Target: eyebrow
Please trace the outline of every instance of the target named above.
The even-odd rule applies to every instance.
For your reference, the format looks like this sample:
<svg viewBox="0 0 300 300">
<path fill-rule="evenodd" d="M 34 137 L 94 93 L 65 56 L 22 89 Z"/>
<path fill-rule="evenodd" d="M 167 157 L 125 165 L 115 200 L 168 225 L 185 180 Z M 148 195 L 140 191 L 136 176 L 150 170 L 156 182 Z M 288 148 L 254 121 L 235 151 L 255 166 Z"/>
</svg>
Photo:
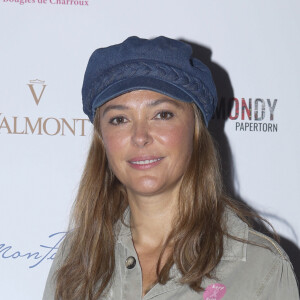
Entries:
<svg viewBox="0 0 300 300">
<path fill-rule="evenodd" d="M 126 106 L 122 105 L 111 105 L 107 106 L 104 110 L 102 114 L 103 117 L 108 111 L 116 109 L 119 110 L 125 110 L 130 109 Z"/>
<path fill-rule="evenodd" d="M 179 108 L 182 108 L 182 106 L 178 103 L 176 101 L 165 98 L 161 98 L 163 99 L 158 99 L 154 101 L 151 101 L 149 104 L 149 106 L 154 106 L 158 105 L 162 103 L 169 103 Z"/>
<path fill-rule="evenodd" d="M 163 99 L 158 99 L 154 101 L 152 101 L 146 106 L 152 106 L 150 107 L 156 106 L 162 103 L 168 103 L 177 107 L 178 108 L 183 109 L 183 107 L 178 103 L 176 101 L 165 98 L 161 98 Z M 102 114 L 103 117 L 108 111 L 116 109 L 117 110 L 128 110 L 129 108 L 128 106 L 122 105 L 108 105 L 104 110 Z"/>
</svg>

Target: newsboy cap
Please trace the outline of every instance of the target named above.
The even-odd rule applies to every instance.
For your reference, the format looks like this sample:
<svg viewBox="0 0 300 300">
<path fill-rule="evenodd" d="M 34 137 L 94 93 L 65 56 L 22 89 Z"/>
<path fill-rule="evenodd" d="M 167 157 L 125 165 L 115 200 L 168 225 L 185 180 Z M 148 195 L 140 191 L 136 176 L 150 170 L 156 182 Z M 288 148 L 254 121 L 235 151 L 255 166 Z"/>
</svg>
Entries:
<svg viewBox="0 0 300 300">
<path fill-rule="evenodd" d="M 180 41 L 161 36 L 153 39 L 144 39 L 133 36 L 128 38 L 122 43 L 104 48 L 100 48 L 94 51 L 89 60 L 85 74 L 82 90 L 83 110 L 88 116 L 91 122 L 93 122 L 96 109 L 108 101 L 122 94 L 135 90 L 152 90 L 184 102 L 194 102 L 201 111 L 206 125 L 207 125 L 215 110 L 217 102 L 217 94 L 210 70 L 198 59 L 192 57 L 192 49 L 190 45 Z"/>
</svg>

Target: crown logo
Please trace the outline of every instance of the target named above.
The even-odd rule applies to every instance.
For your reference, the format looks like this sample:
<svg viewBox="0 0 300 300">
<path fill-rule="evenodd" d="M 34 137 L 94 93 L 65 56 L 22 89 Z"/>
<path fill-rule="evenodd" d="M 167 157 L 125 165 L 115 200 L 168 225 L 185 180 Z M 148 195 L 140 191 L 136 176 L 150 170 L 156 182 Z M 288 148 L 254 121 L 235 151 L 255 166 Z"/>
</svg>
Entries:
<svg viewBox="0 0 300 300">
<path fill-rule="evenodd" d="M 33 79 L 35 80 L 30 80 L 30 83 L 33 84 L 44 84 L 45 82 L 45 81 L 37 79 Z"/>
<path fill-rule="evenodd" d="M 30 80 L 28 85 L 34 100 L 36 104 L 37 105 L 38 105 L 40 101 L 46 86 L 44 80 L 34 79 L 35 80 Z M 35 90 L 34 87 L 35 84 L 42 85 L 42 88 L 38 88 L 39 91 L 40 89 L 40 93 L 41 94 L 37 95 Z"/>
</svg>

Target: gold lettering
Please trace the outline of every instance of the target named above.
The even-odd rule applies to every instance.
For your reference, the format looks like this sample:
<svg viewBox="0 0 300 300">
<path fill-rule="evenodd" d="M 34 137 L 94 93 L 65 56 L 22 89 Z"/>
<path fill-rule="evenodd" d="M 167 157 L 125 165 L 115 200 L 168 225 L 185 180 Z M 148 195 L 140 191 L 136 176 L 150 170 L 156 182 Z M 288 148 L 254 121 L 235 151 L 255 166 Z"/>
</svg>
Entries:
<svg viewBox="0 0 300 300">
<path fill-rule="evenodd" d="M 43 129 L 46 134 L 49 135 L 53 136 L 58 134 L 60 130 L 61 126 L 60 121 L 55 118 L 48 118 L 44 121 L 43 125 Z M 55 133 L 49 133 L 47 129 L 47 124 L 49 120 L 55 120 L 57 125 L 57 128 Z"/>
<path fill-rule="evenodd" d="M 14 121 L 14 129 L 13 133 L 16 134 L 24 134 L 24 130 L 21 132 L 17 132 L 17 121 L 18 117 L 13 117 Z"/>
<path fill-rule="evenodd" d="M 74 119 L 77 121 L 81 121 L 81 135 L 79 136 L 85 136 L 86 135 L 85 132 L 85 121 L 89 121 L 89 119 Z"/>
<path fill-rule="evenodd" d="M 11 128 L 7 119 L 4 115 L 0 121 L 0 134 L 2 129 L 3 134 L 3 129 L 7 129 L 7 134 L 31 134 L 42 135 L 44 133 L 50 136 L 58 135 L 61 130 L 61 135 L 64 136 L 68 135 L 70 133 L 74 136 L 76 136 L 76 130 L 80 136 L 86 136 L 86 129 L 87 131 L 86 122 L 90 125 L 89 119 L 74 119 L 68 120 L 65 118 L 59 118 L 49 117 L 44 120 L 42 116 L 34 120 L 30 119 L 30 117 L 22 117 L 22 121 L 19 116 L 12 116 L 13 122 L 13 128 Z M 23 124 L 25 125 L 22 129 L 18 128 L 23 126 Z M 25 122 L 22 122 L 23 118 L 25 119 Z M 0 112 L 0 117 L 2 114 Z"/>
<path fill-rule="evenodd" d="M 76 119 L 73 119 L 73 130 L 70 125 L 65 119 L 66 118 L 61 118 L 62 122 L 62 133 L 63 137 L 65 135 L 64 132 L 64 127 L 65 129 L 64 125 L 66 125 L 70 131 L 71 131 L 74 136 L 75 136 L 75 123 Z"/>
<path fill-rule="evenodd" d="M 28 125 L 32 134 L 33 134 L 37 127 L 38 125 L 38 133 L 36 134 L 41 135 L 42 135 L 41 128 L 41 123 L 42 119 L 40 116 L 36 122 L 34 127 L 33 127 L 31 122 L 29 118 L 30 117 L 25 117 L 25 134 L 28 134 L 27 127 L 28 129 L 27 125 Z"/>
<path fill-rule="evenodd" d="M 35 101 L 36 105 L 38 105 L 45 89 L 46 85 L 42 85 L 43 87 L 41 92 L 38 98 L 33 87 L 33 84 L 27 84 L 29 87 Z"/>
<path fill-rule="evenodd" d="M 3 128 L 7 129 L 7 133 L 9 134 L 13 133 L 12 132 L 7 121 L 5 117 L 3 117 L 3 119 L 0 125 L 0 130 Z"/>
</svg>

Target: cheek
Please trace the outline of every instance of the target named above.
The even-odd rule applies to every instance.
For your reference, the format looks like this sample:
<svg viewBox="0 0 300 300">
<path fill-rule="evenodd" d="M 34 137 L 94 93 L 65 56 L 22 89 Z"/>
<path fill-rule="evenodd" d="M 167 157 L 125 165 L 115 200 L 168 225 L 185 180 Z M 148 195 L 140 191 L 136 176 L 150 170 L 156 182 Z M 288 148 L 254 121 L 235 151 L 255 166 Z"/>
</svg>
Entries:
<svg viewBox="0 0 300 300">
<path fill-rule="evenodd" d="M 162 143 L 167 147 L 173 150 L 184 151 L 182 154 L 186 153 L 186 152 L 190 152 L 192 148 L 193 136 L 193 132 L 190 128 L 189 126 L 174 126 L 174 127 L 170 129 L 163 133 L 161 133 L 159 137 Z"/>
<path fill-rule="evenodd" d="M 116 158 L 122 154 L 122 150 L 121 152 L 120 150 L 125 148 L 128 143 L 128 137 L 121 134 L 111 133 L 112 134 L 108 133 L 109 134 L 103 134 L 103 141 L 107 156 L 109 160 L 110 161 Z"/>
</svg>

